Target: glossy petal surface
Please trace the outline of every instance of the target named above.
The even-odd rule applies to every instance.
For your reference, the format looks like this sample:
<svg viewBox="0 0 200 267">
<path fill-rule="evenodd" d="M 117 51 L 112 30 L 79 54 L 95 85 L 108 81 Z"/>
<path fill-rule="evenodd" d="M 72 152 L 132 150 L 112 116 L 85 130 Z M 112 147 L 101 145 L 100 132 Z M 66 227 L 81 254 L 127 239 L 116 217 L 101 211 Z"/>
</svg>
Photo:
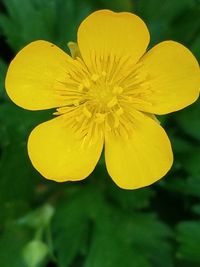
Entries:
<svg viewBox="0 0 200 267">
<path fill-rule="evenodd" d="M 151 118 L 141 114 L 141 120 L 134 123 L 133 128 L 132 136 L 127 139 L 120 138 L 120 136 L 116 136 L 112 134 L 106 134 L 105 153 L 106 163 L 109 174 L 118 186 L 125 189 L 134 189 L 150 185 L 165 175 L 172 165 L 173 160 L 173 156 L 169 139 L 161 126 Z"/>
<path fill-rule="evenodd" d="M 126 57 L 130 59 L 133 63 L 137 62 L 139 58 L 143 55 L 149 43 L 149 39 L 150 39 L 148 30 L 144 22 L 137 16 L 133 14 L 126 12 L 117 13 L 107 10 L 100 10 L 89 15 L 81 24 L 78 31 L 78 43 L 82 57 L 88 66 L 94 65 L 94 60 L 105 60 L 112 55 L 117 58 L 122 57 Z"/>
<path fill-rule="evenodd" d="M 138 105 L 139 109 L 148 112 L 156 114 L 165 114 L 179 110 L 193 103 L 199 97 L 200 81 L 200 72 L 198 62 L 188 49 L 179 43 L 171 41 L 166 41 L 157 45 L 144 55 L 140 62 L 141 64 L 140 71 L 143 76 L 146 75 L 146 91 L 144 90 L 143 100 L 150 104 Z"/>
<path fill-rule="evenodd" d="M 92 138 L 89 142 L 84 142 L 84 140 L 79 138 L 79 137 L 71 126 L 61 116 L 54 119 L 38 125 L 31 133 L 28 142 L 28 153 L 33 165 L 42 175 L 48 179 L 54 180 L 58 182 L 80 180 L 86 178 L 94 169 L 102 151 L 103 143 L 103 137 Z"/>
<path fill-rule="evenodd" d="M 16 56 L 11 63 L 8 70 L 6 80 L 6 89 L 9 96 L 16 104 L 26 109 L 35 110 L 39 110 L 57 107 L 61 106 L 65 103 L 65 99 L 61 99 L 56 93 L 55 87 L 59 80 L 63 80 L 69 68 L 69 61 L 72 60 L 69 56 L 56 46 L 48 42 L 44 41 L 36 41 L 31 43 L 21 50 Z"/>
</svg>

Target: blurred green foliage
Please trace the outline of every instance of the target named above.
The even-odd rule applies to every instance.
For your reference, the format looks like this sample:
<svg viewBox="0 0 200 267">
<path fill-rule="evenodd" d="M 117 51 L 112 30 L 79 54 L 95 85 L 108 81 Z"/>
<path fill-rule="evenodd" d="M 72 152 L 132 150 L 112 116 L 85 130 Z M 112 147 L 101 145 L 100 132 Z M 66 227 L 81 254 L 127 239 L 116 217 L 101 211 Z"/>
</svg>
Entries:
<svg viewBox="0 0 200 267">
<path fill-rule="evenodd" d="M 97 166 L 95 172 L 83 182 L 58 184 L 43 179 L 32 167 L 27 156 L 26 145 L 28 134 L 39 123 L 51 117 L 52 111 L 38 112 L 32 112 L 20 109 L 10 102 L 5 93 L 4 84 L 6 70 L 9 62 L 16 52 L 31 41 L 39 39 L 49 40 L 67 51 L 67 41 L 76 41 L 76 31 L 81 20 L 94 10 L 107 8 L 117 11 L 133 11 L 145 20 L 151 32 L 151 45 L 163 40 L 172 39 L 181 42 L 190 48 L 200 61 L 200 0 L 179 0 L 175 1 L 145 0 L 84 0 L 3 0 L 1 5 L 0 20 L 0 36 L 1 40 L 0 63 L 0 243 L 0 267 L 112 267 L 200 267 L 200 119 L 200 106 L 198 102 L 182 111 L 164 117 L 163 123 L 172 141 L 175 157 L 175 163 L 169 174 L 161 181 L 150 187 L 133 191 L 127 191 L 117 188 L 108 176 L 102 162 Z"/>
</svg>

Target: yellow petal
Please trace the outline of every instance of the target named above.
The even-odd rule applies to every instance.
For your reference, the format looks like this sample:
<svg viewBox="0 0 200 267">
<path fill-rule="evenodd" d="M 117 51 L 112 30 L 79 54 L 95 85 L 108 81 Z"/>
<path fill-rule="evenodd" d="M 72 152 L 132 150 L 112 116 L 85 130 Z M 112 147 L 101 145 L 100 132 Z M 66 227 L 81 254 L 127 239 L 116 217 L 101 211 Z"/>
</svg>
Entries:
<svg viewBox="0 0 200 267">
<path fill-rule="evenodd" d="M 82 56 L 87 65 L 90 65 L 92 54 L 93 53 L 98 56 L 103 57 L 113 55 L 117 57 L 126 56 L 131 58 L 132 62 L 137 62 L 139 58 L 143 55 L 149 43 L 149 39 L 150 39 L 148 30 L 144 22 L 137 16 L 133 14 L 126 12 L 117 13 L 107 10 L 101 10 L 93 13 L 86 18 L 81 24 L 78 30 L 78 43 L 80 50 Z"/>
<path fill-rule="evenodd" d="M 65 53 L 60 49 L 54 45 L 46 41 L 36 41 L 31 43 L 24 48 L 18 53 L 9 66 L 6 78 L 6 89 L 9 96 L 16 104 L 24 108 L 32 110 L 39 110 L 51 108 L 60 106 L 64 103 L 56 95 L 54 87 L 56 82 L 59 82 L 59 78 L 60 79 L 66 75 L 67 69 L 67 63 L 71 58 Z"/>
<path fill-rule="evenodd" d="M 126 189 L 135 189 L 150 185 L 164 176 L 170 168 L 173 161 L 173 157 L 170 142 L 164 130 L 157 122 L 145 115 L 143 115 L 140 120 L 137 120 L 133 126 L 133 131 L 132 136 L 127 139 L 111 134 L 112 133 L 106 135 L 105 146 L 105 156 L 108 172 L 116 184 L 120 187 Z"/>
<path fill-rule="evenodd" d="M 80 180 L 86 178 L 93 170 L 99 159 L 103 145 L 103 138 L 99 136 L 95 140 L 91 139 L 90 142 L 84 142 L 84 140 L 79 138 L 71 126 L 61 116 L 41 124 L 34 129 L 30 135 L 28 142 L 28 153 L 33 165 L 45 178 L 59 182 L 67 181 Z"/>
<path fill-rule="evenodd" d="M 198 62 L 188 49 L 179 43 L 171 41 L 166 41 L 157 45 L 148 52 L 141 60 L 141 65 L 140 72 L 147 75 L 146 85 L 149 84 L 149 89 L 147 85 L 145 100 L 151 104 L 140 106 L 140 110 L 156 114 L 164 114 L 179 110 L 193 103 L 199 97 L 200 81 L 200 72 Z"/>
</svg>

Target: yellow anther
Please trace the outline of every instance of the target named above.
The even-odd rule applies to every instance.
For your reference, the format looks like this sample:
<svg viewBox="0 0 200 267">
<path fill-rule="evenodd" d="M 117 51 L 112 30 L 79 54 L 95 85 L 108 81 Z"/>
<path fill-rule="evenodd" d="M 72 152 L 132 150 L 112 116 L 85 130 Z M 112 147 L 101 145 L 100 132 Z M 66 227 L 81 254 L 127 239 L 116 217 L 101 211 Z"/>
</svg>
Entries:
<svg viewBox="0 0 200 267">
<path fill-rule="evenodd" d="M 78 101 L 77 99 L 73 101 L 74 106 L 77 106 L 75 107 L 79 106 L 80 102 L 79 104 L 79 99 Z"/>
<path fill-rule="evenodd" d="M 81 121 L 81 116 L 76 116 L 75 119 L 78 123 L 79 122 Z"/>
<path fill-rule="evenodd" d="M 124 112 L 122 108 L 121 107 L 114 113 L 118 116 L 121 116 Z"/>
<path fill-rule="evenodd" d="M 105 126 L 105 130 L 109 132 L 111 132 L 112 129 L 108 123 L 106 123 Z"/>
<path fill-rule="evenodd" d="M 117 128 L 119 125 L 119 118 L 118 117 L 114 117 L 114 128 Z"/>
<path fill-rule="evenodd" d="M 150 83 L 149 82 L 144 80 L 144 82 L 143 80 L 140 84 L 141 87 L 145 87 L 146 90 L 146 87 L 150 87 Z"/>
<path fill-rule="evenodd" d="M 105 120 L 106 114 L 98 113 L 95 115 L 96 119 L 95 117 L 95 122 L 100 123 L 101 123 Z"/>
<path fill-rule="evenodd" d="M 85 79 L 83 82 L 84 87 L 89 89 L 91 85 L 88 79 Z"/>
<path fill-rule="evenodd" d="M 115 86 L 113 89 L 113 93 L 116 94 L 121 94 L 123 92 L 123 88 L 119 86 Z"/>
<path fill-rule="evenodd" d="M 147 77 L 147 74 L 143 73 L 139 73 L 135 75 L 135 78 L 136 82 L 142 82 L 146 81 Z"/>
<path fill-rule="evenodd" d="M 128 96 L 126 96 L 126 100 L 132 102 L 133 98 L 134 97 Z"/>
<path fill-rule="evenodd" d="M 83 113 L 87 118 L 91 118 L 92 114 L 87 108 L 85 105 L 83 108 Z"/>
<path fill-rule="evenodd" d="M 95 82 L 99 79 L 99 75 L 98 74 L 94 74 L 91 76 L 91 80 Z"/>
<path fill-rule="evenodd" d="M 102 77 L 103 75 L 105 77 L 107 74 L 104 70 L 102 73 Z"/>
<path fill-rule="evenodd" d="M 80 85 L 79 83 L 78 89 L 81 93 L 82 92 L 84 87 L 85 86 L 81 83 Z"/>
<path fill-rule="evenodd" d="M 110 108 L 116 105 L 117 103 L 118 102 L 116 97 L 114 97 L 107 103 L 107 107 Z"/>
</svg>

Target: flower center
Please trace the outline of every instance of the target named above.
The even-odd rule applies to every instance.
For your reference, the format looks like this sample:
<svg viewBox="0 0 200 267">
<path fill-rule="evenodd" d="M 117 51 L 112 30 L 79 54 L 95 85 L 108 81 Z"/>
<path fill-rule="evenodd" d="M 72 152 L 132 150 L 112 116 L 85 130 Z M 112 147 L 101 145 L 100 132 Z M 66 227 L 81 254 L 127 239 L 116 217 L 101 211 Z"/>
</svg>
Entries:
<svg viewBox="0 0 200 267">
<path fill-rule="evenodd" d="M 83 92 L 85 93 L 85 99 L 87 102 L 86 104 L 91 107 L 89 108 L 95 107 L 95 112 L 106 113 L 110 112 L 112 108 L 118 104 L 119 97 L 122 93 L 123 92 L 123 88 L 114 84 L 111 83 L 105 71 L 104 71 L 100 74 L 92 74 L 90 78 L 85 80 L 79 85 L 79 89 Z"/>
<path fill-rule="evenodd" d="M 109 58 L 103 59 L 94 58 L 92 67 L 88 68 L 80 58 L 70 60 L 68 68 L 69 70 L 64 80 L 60 81 L 56 84 L 56 91 L 60 97 L 64 100 L 64 106 L 57 109 L 56 115 L 63 115 L 67 122 L 85 135 L 90 131 L 102 131 L 106 130 L 115 132 L 119 134 L 126 132 L 127 137 L 130 131 L 129 126 L 130 122 L 137 116 L 137 110 L 140 105 L 150 104 L 145 101 L 145 94 L 151 91 L 145 75 L 141 76 L 138 71 L 140 65 L 130 65 L 127 58 L 122 58 L 118 59 L 111 55 Z"/>
</svg>

